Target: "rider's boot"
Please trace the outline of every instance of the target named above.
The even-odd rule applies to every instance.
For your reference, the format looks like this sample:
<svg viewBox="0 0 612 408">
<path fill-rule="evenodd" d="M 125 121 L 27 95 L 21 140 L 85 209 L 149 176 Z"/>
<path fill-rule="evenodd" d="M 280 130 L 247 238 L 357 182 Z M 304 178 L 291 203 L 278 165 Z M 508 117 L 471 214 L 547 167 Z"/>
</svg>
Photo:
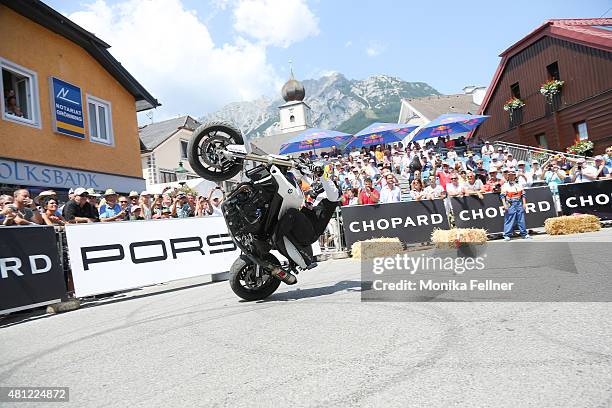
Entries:
<svg viewBox="0 0 612 408">
<path fill-rule="evenodd" d="M 285 271 L 278 267 L 275 267 L 271 272 L 271 274 L 279 279 L 283 282 L 288 285 L 292 285 L 297 283 L 297 279 L 295 275 L 294 275 L 289 272 Z"/>
</svg>

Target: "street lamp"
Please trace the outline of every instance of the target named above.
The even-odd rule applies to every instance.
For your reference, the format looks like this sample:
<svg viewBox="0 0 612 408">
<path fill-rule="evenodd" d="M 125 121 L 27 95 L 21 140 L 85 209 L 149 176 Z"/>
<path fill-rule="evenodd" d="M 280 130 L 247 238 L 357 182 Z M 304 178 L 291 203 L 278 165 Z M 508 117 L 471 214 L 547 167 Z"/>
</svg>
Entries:
<svg viewBox="0 0 612 408">
<path fill-rule="evenodd" d="M 180 184 L 182 188 L 186 182 L 188 173 L 188 170 L 185 169 L 181 161 L 179 161 L 179 167 L 175 169 L 175 171 L 178 183 Z"/>
</svg>

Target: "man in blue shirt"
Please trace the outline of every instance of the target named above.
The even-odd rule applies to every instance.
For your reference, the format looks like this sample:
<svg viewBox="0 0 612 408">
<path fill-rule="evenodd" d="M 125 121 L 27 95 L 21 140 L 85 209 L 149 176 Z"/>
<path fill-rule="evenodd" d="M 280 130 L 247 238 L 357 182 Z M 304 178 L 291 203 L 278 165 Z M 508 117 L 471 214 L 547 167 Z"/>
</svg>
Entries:
<svg viewBox="0 0 612 408">
<path fill-rule="evenodd" d="M 119 221 L 124 219 L 127 212 L 123 210 L 117 201 L 118 194 L 111 189 L 107 189 L 104 194 L 105 204 L 101 205 L 99 209 L 100 221 L 103 222 Z"/>
</svg>

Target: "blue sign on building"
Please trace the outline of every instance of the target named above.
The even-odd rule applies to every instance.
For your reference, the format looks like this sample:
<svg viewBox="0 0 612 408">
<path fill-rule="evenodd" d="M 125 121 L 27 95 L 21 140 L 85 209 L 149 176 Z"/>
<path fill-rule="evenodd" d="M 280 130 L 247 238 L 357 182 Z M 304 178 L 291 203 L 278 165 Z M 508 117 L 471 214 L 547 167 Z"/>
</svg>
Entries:
<svg viewBox="0 0 612 408">
<path fill-rule="evenodd" d="M 73 85 L 54 77 L 50 77 L 50 84 L 52 95 L 52 106 L 54 129 L 56 132 L 79 138 L 84 139 L 85 135 L 84 128 L 84 118 L 81 89 Z"/>
</svg>

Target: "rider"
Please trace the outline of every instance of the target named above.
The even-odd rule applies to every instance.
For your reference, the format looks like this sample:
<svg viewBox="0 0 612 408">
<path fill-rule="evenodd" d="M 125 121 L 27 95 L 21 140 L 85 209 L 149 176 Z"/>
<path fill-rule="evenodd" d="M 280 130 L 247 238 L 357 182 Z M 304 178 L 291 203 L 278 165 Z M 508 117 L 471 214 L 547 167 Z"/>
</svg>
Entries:
<svg viewBox="0 0 612 408">
<path fill-rule="evenodd" d="M 289 209 L 280 219 L 276 229 L 275 240 L 279 251 L 285 256 L 291 259 L 302 269 L 311 269 L 317 265 L 314 258 L 311 245 L 323 234 L 339 203 L 340 197 L 339 189 L 331 179 L 329 174 L 320 169 L 318 174 L 314 175 L 320 177 L 320 182 L 312 183 L 312 189 L 311 196 L 316 196 L 313 204 L 304 204 L 300 209 L 294 208 Z M 272 274 L 287 284 L 291 285 L 297 283 L 297 278 L 292 274 L 278 267 L 272 270 Z M 298 180 L 305 177 L 298 169 L 290 170 Z"/>
</svg>

